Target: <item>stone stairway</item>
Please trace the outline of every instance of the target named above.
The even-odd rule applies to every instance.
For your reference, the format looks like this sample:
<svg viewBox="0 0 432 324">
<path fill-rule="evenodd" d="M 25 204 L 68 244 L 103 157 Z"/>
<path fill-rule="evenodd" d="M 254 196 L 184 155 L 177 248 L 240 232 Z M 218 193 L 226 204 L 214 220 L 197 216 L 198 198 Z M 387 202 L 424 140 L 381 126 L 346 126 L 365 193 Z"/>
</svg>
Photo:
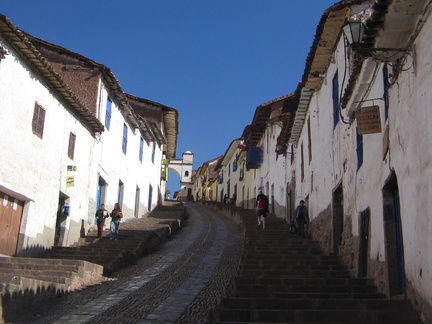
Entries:
<svg viewBox="0 0 432 324">
<path fill-rule="evenodd" d="M 102 278 L 102 266 L 81 260 L 58 260 L 42 258 L 6 257 L 0 257 L 0 282 L 7 283 L 12 287 L 18 287 L 23 281 L 27 280 L 28 284 L 24 289 L 29 289 L 38 282 L 41 282 L 42 286 L 46 288 L 50 287 L 55 288 L 56 291 L 61 292 L 78 289 L 86 285 L 100 281 Z"/>
<path fill-rule="evenodd" d="M 167 239 L 180 228 L 185 216 L 183 204 L 177 202 L 173 202 L 166 206 L 161 206 L 147 217 L 130 219 L 122 222 L 120 226 L 120 240 L 109 240 L 109 230 L 105 229 L 103 240 L 97 239 L 97 231 L 93 230 L 71 247 L 56 246 L 46 251 L 42 258 L 10 257 L 0 257 L 0 324 L 2 319 L 11 320 L 18 312 L 34 310 L 42 303 L 49 302 L 60 294 L 79 289 L 92 284 L 96 284 L 104 280 L 104 276 L 109 274 L 133 262 L 142 255 Z"/>
<path fill-rule="evenodd" d="M 49 302 L 60 294 L 62 294 L 79 289 L 91 284 L 95 284 L 103 280 L 103 267 L 83 260 L 60 260 L 41 258 L 9 257 L 0 257 L 0 323 L 11 320 L 16 314 L 38 308 L 39 305 Z"/>
<path fill-rule="evenodd" d="M 84 260 L 103 266 L 103 274 L 107 275 L 133 262 L 145 253 L 166 240 L 175 232 L 179 229 L 184 219 L 184 207 L 178 203 L 168 207 L 163 206 L 152 212 L 150 217 L 129 219 L 121 223 L 119 228 L 120 236 L 119 240 L 109 240 L 109 229 L 104 230 L 103 239 L 98 239 L 96 229 L 88 233 L 86 237 L 80 238 L 79 242 L 69 247 L 59 246 L 55 246 L 46 251 L 45 258 L 61 259 Z M 109 226 L 109 218 L 106 225 Z"/>
<path fill-rule="evenodd" d="M 407 300 L 388 300 L 384 295 L 377 293 L 372 281 L 368 279 L 359 279 L 351 278 L 348 271 L 343 267 L 338 257 L 333 255 L 324 255 L 316 242 L 290 233 L 288 225 L 271 217 L 265 230 L 257 226 L 254 216 L 243 221 L 245 245 L 238 276 L 234 280 L 228 296 L 221 301 L 217 309 L 210 314 L 209 323 L 297 323 L 378 324 L 392 323 L 416 324 L 421 322 Z"/>
</svg>

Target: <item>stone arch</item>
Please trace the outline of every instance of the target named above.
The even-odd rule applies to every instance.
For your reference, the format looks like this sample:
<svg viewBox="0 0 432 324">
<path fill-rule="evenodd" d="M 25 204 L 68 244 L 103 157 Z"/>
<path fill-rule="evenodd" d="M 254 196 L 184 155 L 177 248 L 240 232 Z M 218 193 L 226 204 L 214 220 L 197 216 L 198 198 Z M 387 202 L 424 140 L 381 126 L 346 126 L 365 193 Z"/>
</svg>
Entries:
<svg viewBox="0 0 432 324">
<path fill-rule="evenodd" d="M 189 151 L 185 151 L 182 156 L 182 159 L 175 159 L 170 161 L 168 165 L 168 169 L 174 171 L 180 176 L 181 195 L 180 199 L 185 199 L 189 200 L 188 196 L 189 197 L 191 193 L 191 180 L 194 154 Z"/>
</svg>

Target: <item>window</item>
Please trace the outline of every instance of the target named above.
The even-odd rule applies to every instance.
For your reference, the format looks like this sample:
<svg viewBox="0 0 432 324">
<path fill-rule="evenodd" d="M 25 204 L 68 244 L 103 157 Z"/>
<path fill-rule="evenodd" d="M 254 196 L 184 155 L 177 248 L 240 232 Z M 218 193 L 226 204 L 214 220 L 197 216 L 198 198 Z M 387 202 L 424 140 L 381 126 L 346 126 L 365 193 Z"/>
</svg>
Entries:
<svg viewBox="0 0 432 324">
<path fill-rule="evenodd" d="M 358 169 L 362 166 L 363 162 L 363 135 L 359 134 L 357 129 L 356 134 L 356 139 L 357 145 L 356 149 L 357 155 L 357 163 L 358 161 L 357 169 Z"/>
<path fill-rule="evenodd" d="M 389 86 L 388 77 L 388 68 L 387 64 L 384 64 L 383 69 L 383 85 L 384 89 L 383 94 L 385 109 L 384 111 L 385 115 L 385 120 L 389 119 L 388 118 L 389 102 L 389 95 L 388 90 Z"/>
<path fill-rule="evenodd" d="M 335 128 L 339 121 L 339 94 L 338 75 L 338 71 L 336 71 L 332 81 L 332 92 L 333 106 L 333 110 L 334 128 Z"/>
<path fill-rule="evenodd" d="M 105 122 L 105 126 L 108 131 L 110 128 L 110 124 L 112 109 L 112 101 L 108 96 L 106 111 Z"/>
<path fill-rule="evenodd" d="M 236 172 L 238 168 L 238 165 L 237 160 L 234 160 L 233 163 L 233 172 Z"/>
<path fill-rule="evenodd" d="M 312 159 L 312 144 L 311 131 L 310 118 L 308 118 L 307 123 L 308 141 L 308 146 L 309 160 L 309 164 L 311 163 Z"/>
<path fill-rule="evenodd" d="M 70 132 L 68 148 L 68 157 L 73 160 L 74 158 L 74 154 L 76 139 L 76 135 L 71 132 Z"/>
<path fill-rule="evenodd" d="M 304 173 L 305 175 L 304 168 L 304 157 L 303 146 L 303 142 L 301 145 L 300 155 L 301 154 L 301 181 L 304 181 Z"/>
<path fill-rule="evenodd" d="M 126 124 L 125 123 L 123 129 L 123 133 L 122 150 L 125 155 L 127 151 L 127 141 L 128 129 Z"/>
<path fill-rule="evenodd" d="M 43 138 L 43 134 L 45 117 L 46 112 L 45 111 L 40 105 L 36 104 L 35 103 L 32 125 L 32 130 L 34 134 L 41 138 Z"/>
<path fill-rule="evenodd" d="M 140 200 L 140 189 L 137 185 L 136 190 L 135 199 L 134 216 L 136 218 L 140 217 L 139 216 L 139 212 Z"/>
<path fill-rule="evenodd" d="M 140 139 L 139 155 L 139 160 L 142 164 L 143 158 L 143 151 L 144 141 L 142 137 Z"/>
<path fill-rule="evenodd" d="M 155 155 L 155 146 L 156 146 L 154 142 L 152 148 L 152 153 L 151 160 L 154 165 Z"/>
<path fill-rule="evenodd" d="M 290 163 L 293 164 L 294 160 L 294 146 L 295 145 L 291 144 L 290 149 L 290 157 L 291 155 Z"/>
<path fill-rule="evenodd" d="M 118 202 L 120 207 L 122 207 L 123 203 L 124 189 L 124 184 L 120 179 L 119 181 L 118 191 L 117 202 Z"/>
</svg>

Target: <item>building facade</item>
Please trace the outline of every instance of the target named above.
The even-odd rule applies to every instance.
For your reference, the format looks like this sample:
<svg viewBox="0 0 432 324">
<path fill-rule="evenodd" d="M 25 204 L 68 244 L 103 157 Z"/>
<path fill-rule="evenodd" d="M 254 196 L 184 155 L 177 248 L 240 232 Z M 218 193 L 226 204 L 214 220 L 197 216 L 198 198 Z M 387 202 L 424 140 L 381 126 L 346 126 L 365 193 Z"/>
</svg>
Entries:
<svg viewBox="0 0 432 324">
<path fill-rule="evenodd" d="M 233 185 L 237 185 L 237 206 L 251 209 L 255 207 L 255 197 L 260 189 L 269 197 L 271 213 L 290 222 L 294 209 L 300 200 L 305 200 L 311 219 L 309 233 L 327 253 L 339 254 L 354 276 L 373 278 L 377 288 L 391 298 L 407 297 L 420 312 L 425 322 L 432 321 L 432 276 L 428 270 L 432 262 L 429 245 L 431 230 L 429 190 L 432 156 L 427 134 L 431 132 L 429 110 L 431 99 L 431 52 L 429 41 L 432 35 L 431 8 L 429 1 L 339 1 L 326 10 L 318 24 L 316 35 L 306 62 L 304 74 L 295 92 L 263 104 L 257 107 L 251 124 L 246 126 L 241 138 L 247 149 L 237 156 L 231 153 L 231 143 L 220 166 L 218 190 L 222 194 L 232 193 Z M 361 22 L 366 28 L 359 44 L 351 44 L 341 30 L 351 21 Z M 245 161 L 245 171 L 240 180 L 231 170 L 234 155 L 240 164 Z"/>
<path fill-rule="evenodd" d="M 34 37 L 20 30 L 6 17 L 0 16 L 0 114 L 5 123 L 0 132 L 1 159 L 2 169 L 0 175 L 0 220 L 8 225 L 1 233 L 1 254 L 27 256 L 38 255 L 53 245 L 71 245 L 94 225 L 94 215 L 100 203 L 104 203 L 111 210 L 116 202 L 120 203 L 126 218 L 141 217 L 163 202 L 162 194 L 165 190 L 164 165 L 161 161 L 175 158 L 178 128 L 178 112 L 172 108 L 124 93 L 118 81 L 107 67 L 66 49 Z"/>
</svg>

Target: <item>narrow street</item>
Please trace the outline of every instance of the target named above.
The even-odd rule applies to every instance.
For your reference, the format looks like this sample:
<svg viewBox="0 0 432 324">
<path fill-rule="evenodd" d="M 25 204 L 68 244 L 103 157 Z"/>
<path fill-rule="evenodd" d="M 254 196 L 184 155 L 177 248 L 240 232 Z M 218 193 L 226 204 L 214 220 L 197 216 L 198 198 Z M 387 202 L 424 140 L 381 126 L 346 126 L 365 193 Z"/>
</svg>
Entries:
<svg viewBox="0 0 432 324">
<path fill-rule="evenodd" d="M 29 314 L 19 323 L 149 323 L 204 323 L 210 310 L 214 307 L 218 297 L 223 296 L 231 277 L 235 274 L 242 250 L 242 236 L 236 224 L 218 213 L 196 204 L 187 202 L 186 206 L 189 216 L 181 230 L 168 241 L 160 245 L 157 249 L 138 260 L 136 264 L 112 274 L 109 281 L 61 297 L 54 303 L 40 309 L 40 314 Z"/>
</svg>

